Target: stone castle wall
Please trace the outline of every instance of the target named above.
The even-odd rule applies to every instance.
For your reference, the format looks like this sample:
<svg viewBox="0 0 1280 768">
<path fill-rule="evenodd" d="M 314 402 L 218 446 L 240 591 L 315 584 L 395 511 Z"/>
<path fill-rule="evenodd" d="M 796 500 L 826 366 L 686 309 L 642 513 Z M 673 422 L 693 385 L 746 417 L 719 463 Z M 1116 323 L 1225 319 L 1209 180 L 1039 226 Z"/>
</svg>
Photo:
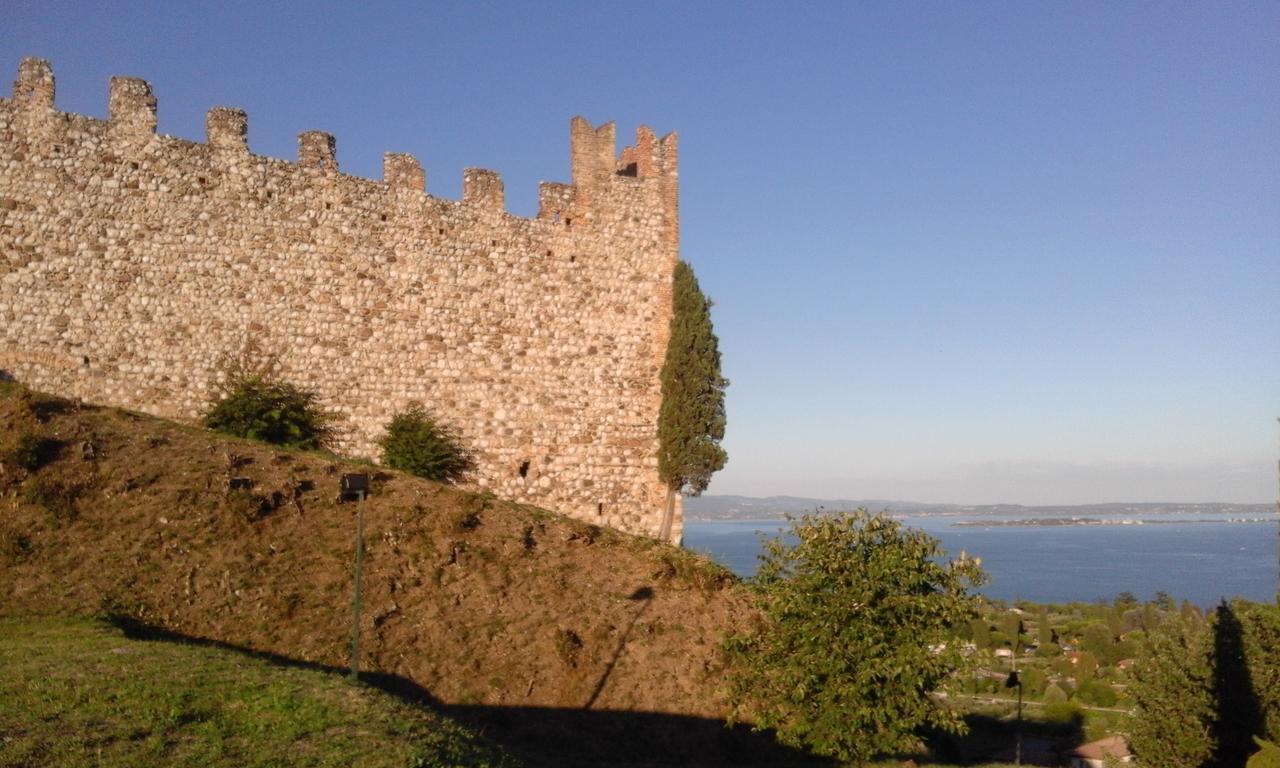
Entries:
<svg viewBox="0 0 1280 768">
<path fill-rule="evenodd" d="M 422 166 L 409 155 L 386 154 L 382 182 L 339 173 L 333 137 L 321 132 L 301 133 L 296 164 L 251 154 L 247 146 L 247 116 L 237 109 L 212 108 L 204 144 L 156 134 L 156 101 L 146 81 L 111 78 L 107 121 L 56 111 L 53 78 L 47 61 L 23 60 L 11 99 L 0 99 L 0 368 L 37 389 L 187 420 L 209 407 L 221 360 L 253 347 L 278 356 L 282 377 L 317 392 L 326 406 L 344 416 L 340 451 L 370 457 L 391 413 L 416 400 L 456 427 L 477 453 L 476 487 L 631 532 L 680 540 L 680 514 L 663 526 L 667 495 L 656 468 L 660 373 L 669 333 L 672 275 L 678 254 L 676 137 L 639 129 L 635 145 L 617 154 L 613 124 L 595 128 L 579 117 L 571 121 L 571 185 L 543 183 L 535 219 L 506 214 L 502 180 L 490 170 L 466 169 L 461 202 L 428 196 Z"/>
</svg>

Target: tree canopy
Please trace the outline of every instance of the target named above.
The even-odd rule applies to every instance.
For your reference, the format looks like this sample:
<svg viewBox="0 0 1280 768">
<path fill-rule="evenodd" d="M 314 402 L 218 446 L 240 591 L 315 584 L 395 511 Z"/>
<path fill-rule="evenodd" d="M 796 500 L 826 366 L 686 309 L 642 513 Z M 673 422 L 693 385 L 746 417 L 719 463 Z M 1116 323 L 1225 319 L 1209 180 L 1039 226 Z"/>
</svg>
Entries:
<svg viewBox="0 0 1280 768">
<path fill-rule="evenodd" d="M 963 661 L 953 638 L 957 629 L 978 617 L 978 598 L 967 591 L 986 580 L 978 562 L 964 556 L 944 563 L 938 541 L 921 531 L 905 528 L 887 516 L 859 511 L 808 515 L 793 520 L 789 537 L 766 540 L 753 586 L 758 590 L 763 617 L 756 631 L 726 641 L 731 662 L 730 687 L 737 717 L 754 722 L 757 728 L 776 730 L 779 740 L 848 762 L 864 762 L 877 755 L 911 749 L 924 728 L 961 732 L 962 719 L 932 695 Z"/>
<path fill-rule="evenodd" d="M 702 292 L 691 268 L 683 260 L 676 265 L 673 281 L 673 310 L 670 339 L 661 376 L 662 400 L 658 424 L 660 477 L 674 491 L 696 496 L 707 488 L 712 474 L 725 466 L 727 455 L 720 443 L 724 436 L 726 424 L 724 391 L 729 382 L 721 375 L 718 341 L 712 326 L 710 314 L 711 302 Z"/>
</svg>

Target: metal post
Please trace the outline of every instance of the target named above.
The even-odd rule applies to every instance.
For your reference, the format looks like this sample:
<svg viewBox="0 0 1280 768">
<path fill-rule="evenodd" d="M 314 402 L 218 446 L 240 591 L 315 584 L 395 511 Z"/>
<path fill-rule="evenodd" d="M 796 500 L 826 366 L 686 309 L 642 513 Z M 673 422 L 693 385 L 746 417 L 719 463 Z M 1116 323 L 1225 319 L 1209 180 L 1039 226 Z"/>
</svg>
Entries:
<svg viewBox="0 0 1280 768">
<path fill-rule="evenodd" d="M 1022 694 L 1023 690 L 1022 683 L 1020 676 L 1016 668 L 1016 656 L 1013 664 L 1015 668 L 1011 671 L 1005 683 L 1006 689 L 1017 687 L 1017 719 L 1015 733 L 1015 764 L 1021 767 L 1022 745 Z"/>
<path fill-rule="evenodd" d="M 1021 766 L 1022 748 L 1022 711 L 1023 689 L 1020 679 L 1017 688 L 1018 694 L 1017 717 L 1016 735 L 1015 758 L 1015 766 Z"/>
<path fill-rule="evenodd" d="M 359 680 L 359 664 L 360 620 L 362 604 L 363 535 L 365 499 L 366 495 L 362 490 L 358 504 L 355 549 L 355 559 L 353 601 L 352 605 L 353 617 L 351 640 L 350 671 L 350 678 L 354 681 Z"/>
</svg>

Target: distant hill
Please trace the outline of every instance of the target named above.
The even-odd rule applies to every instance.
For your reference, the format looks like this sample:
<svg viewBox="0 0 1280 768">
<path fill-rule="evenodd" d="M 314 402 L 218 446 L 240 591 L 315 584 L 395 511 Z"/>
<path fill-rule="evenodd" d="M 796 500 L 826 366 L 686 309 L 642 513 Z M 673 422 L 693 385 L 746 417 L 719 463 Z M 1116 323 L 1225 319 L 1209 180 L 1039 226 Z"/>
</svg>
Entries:
<svg viewBox="0 0 1280 768">
<path fill-rule="evenodd" d="M 691 520 L 727 520 L 778 519 L 790 514 L 798 514 L 822 509 L 829 511 L 862 508 L 877 512 L 882 511 L 900 515 L 1028 516 L 1033 517 L 1080 516 L 1106 514 L 1177 514 L 1181 515 L 1214 514 L 1237 516 L 1259 516 L 1276 512 L 1274 504 L 1194 503 L 1111 503 L 1107 504 L 1030 506 L 1013 504 L 975 505 L 941 504 L 879 499 L 822 499 L 790 496 L 752 497 L 733 495 L 706 495 L 684 499 L 685 516 Z"/>
</svg>

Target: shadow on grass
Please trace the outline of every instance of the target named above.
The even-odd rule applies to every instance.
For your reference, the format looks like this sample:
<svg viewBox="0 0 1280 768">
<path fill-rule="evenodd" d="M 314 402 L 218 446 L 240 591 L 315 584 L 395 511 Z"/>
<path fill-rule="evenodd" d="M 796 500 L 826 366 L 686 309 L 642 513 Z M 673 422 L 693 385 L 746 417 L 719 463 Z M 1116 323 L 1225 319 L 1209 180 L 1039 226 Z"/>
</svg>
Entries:
<svg viewBox="0 0 1280 768">
<path fill-rule="evenodd" d="M 1015 763 L 1018 725 L 1015 721 L 983 714 L 967 714 L 964 719 L 969 727 L 968 733 L 962 736 L 939 733 L 930 735 L 926 740 L 938 761 L 959 765 L 993 762 Z M 1075 717 L 1069 721 L 1058 723 L 1024 720 L 1022 724 L 1022 745 L 1021 764 L 1031 766 L 1056 766 L 1064 764 L 1063 754 L 1085 742 L 1082 717 Z"/>
<path fill-rule="evenodd" d="M 770 735 L 753 732 L 746 726 L 727 727 L 721 720 L 662 713 L 569 708 L 443 704 L 426 689 L 404 676 L 378 672 L 361 672 L 360 680 L 408 703 L 429 708 L 456 720 L 528 765 L 567 767 L 607 766 L 637 768 L 641 766 L 833 766 L 831 762 L 777 744 Z M 346 674 L 348 669 L 304 661 L 219 641 L 187 636 L 124 616 L 112 615 L 106 619 L 131 639 L 181 643 L 221 649 L 261 659 L 280 666 Z"/>
</svg>

